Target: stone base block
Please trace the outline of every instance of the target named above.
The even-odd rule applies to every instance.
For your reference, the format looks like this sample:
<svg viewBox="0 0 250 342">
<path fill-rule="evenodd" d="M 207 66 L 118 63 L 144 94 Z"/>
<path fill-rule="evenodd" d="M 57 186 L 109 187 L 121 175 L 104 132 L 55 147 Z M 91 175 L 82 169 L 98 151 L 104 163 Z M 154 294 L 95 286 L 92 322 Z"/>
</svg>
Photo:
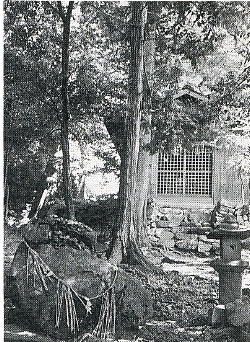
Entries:
<svg viewBox="0 0 250 342">
<path fill-rule="evenodd" d="M 224 326 L 226 322 L 226 314 L 225 305 L 217 305 L 214 309 L 212 315 L 212 326 L 215 327 Z"/>
</svg>

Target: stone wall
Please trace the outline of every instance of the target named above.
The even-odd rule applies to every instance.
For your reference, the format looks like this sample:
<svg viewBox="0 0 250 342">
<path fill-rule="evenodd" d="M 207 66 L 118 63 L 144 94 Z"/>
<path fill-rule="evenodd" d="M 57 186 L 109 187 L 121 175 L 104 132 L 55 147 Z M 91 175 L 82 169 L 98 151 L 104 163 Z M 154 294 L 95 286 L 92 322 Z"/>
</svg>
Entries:
<svg viewBox="0 0 250 342">
<path fill-rule="evenodd" d="M 163 208 L 155 208 L 152 215 L 149 232 L 151 236 L 153 243 L 166 249 L 176 249 L 184 251 L 196 252 L 201 255 L 206 256 L 219 253 L 219 241 L 210 239 L 207 238 L 207 234 L 213 230 L 210 226 L 211 209 L 186 209 L 162 207 Z"/>
<path fill-rule="evenodd" d="M 155 204 L 151 205 L 150 219 L 149 226 L 149 235 L 152 244 L 168 250 L 175 250 L 194 252 L 201 256 L 219 255 L 219 240 L 208 239 L 207 236 L 214 229 L 210 226 L 211 216 L 213 209 L 209 208 L 210 209 L 189 209 L 165 207 L 157 207 Z M 247 206 L 243 206 L 238 208 L 234 213 L 239 226 L 250 228 L 250 208 Z M 243 249 L 250 250 L 250 238 L 249 238 L 241 242 Z M 227 204 L 226 201 L 223 205 L 227 208 Z"/>
</svg>

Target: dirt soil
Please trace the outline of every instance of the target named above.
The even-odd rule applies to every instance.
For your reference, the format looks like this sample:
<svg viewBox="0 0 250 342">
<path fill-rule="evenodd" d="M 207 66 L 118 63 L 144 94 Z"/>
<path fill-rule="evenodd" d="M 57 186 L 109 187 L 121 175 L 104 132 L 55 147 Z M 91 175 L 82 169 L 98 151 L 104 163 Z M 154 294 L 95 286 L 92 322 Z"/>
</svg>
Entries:
<svg viewBox="0 0 250 342">
<path fill-rule="evenodd" d="M 250 342 L 250 334 L 249 327 L 245 327 L 238 329 L 231 327 L 224 327 L 212 328 L 210 320 L 211 315 L 211 311 L 218 302 L 218 279 L 209 273 L 204 277 L 205 273 L 200 275 L 196 274 L 184 274 L 178 271 L 178 266 L 182 267 L 191 262 L 188 255 L 176 254 L 176 259 L 169 252 L 158 249 L 152 249 L 144 251 L 153 262 L 164 270 L 164 265 L 167 270 L 169 263 L 160 263 L 165 256 L 167 257 L 171 256 L 175 270 L 168 269 L 165 273 L 160 275 L 150 274 L 145 275 L 133 269 L 135 276 L 139 278 L 145 286 L 151 290 L 154 301 L 154 309 L 152 319 L 146 322 L 144 326 L 140 326 L 138 331 L 134 337 L 133 341 L 150 342 L 182 342 L 186 341 L 219 342 Z M 20 333 L 31 330 L 26 320 L 21 323 L 20 314 L 8 297 L 8 289 L 5 287 L 5 330 L 8 331 L 5 335 L 5 341 L 31 341 L 30 336 L 25 339 L 25 335 Z M 14 232 L 5 234 L 4 255 L 5 276 L 7 274 L 16 249 L 21 239 Z M 32 341 L 52 341 L 44 336 L 33 335 Z M 19 330 L 19 336 L 14 332 Z"/>
</svg>

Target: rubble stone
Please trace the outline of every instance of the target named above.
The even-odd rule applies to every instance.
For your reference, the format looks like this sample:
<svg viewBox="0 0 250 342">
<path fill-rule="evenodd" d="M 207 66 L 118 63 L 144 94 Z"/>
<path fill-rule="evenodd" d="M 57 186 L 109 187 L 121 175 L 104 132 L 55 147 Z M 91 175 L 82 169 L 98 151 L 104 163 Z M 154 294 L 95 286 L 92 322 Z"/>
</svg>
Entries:
<svg viewBox="0 0 250 342">
<path fill-rule="evenodd" d="M 243 298 L 241 299 L 243 300 L 236 300 L 235 302 L 226 304 L 226 306 L 227 322 L 235 326 L 242 326 L 246 324 L 250 324 L 250 303 L 249 299 Z"/>
<path fill-rule="evenodd" d="M 212 315 L 212 326 L 214 327 L 223 326 L 225 323 L 225 305 L 216 305 L 214 309 Z"/>
<path fill-rule="evenodd" d="M 198 248 L 198 252 L 203 254 L 207 256 L 209 256 L 210 252 L 212 248 L 212 245 L 210 241 L 208 240 L 206 235 L 200 235 L 199 237 Z"/>
<path fill-rule="evenodd" d="M 195 234 L 184 234 L 182 239 L 176 241 L 175 246 L 180 249 L 187 251 L 193 251 L 197 249 L 198 245 L 198 236 Z M 179 237 L 180 239 L 180 234 Z"/>
<path fill-rule="evenodd" d="M 159 244 L 165 247 L 166 248 L 170 249 L 174 248 L 175 244 L 174 238 L 174 234 L 170 231 L 166 229 L 160 234 Z"/>
</svg>

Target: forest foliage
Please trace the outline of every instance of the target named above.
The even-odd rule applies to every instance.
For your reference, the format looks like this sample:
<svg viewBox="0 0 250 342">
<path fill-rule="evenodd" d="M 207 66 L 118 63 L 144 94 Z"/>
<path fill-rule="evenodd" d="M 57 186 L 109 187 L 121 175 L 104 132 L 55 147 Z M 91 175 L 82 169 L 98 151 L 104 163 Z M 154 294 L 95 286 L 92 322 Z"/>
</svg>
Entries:
<svg viewBox="0 0 250 342">
<path fill-rule="evenodd" d="M 233 135 L 249 133 L 240 127 L 249 127 L 249 26 L 247 14 L 250 4 L 242 2 L 157 2 L 153 19 L 156 23 L 155 52 L 155 69 L 151 94 L 152 134 L 151 147 L 153 151 L 162 146 L 170 149 L 179 142 L 205 141 L 220 142 L 225 133 L 229 133 L 229 128 L 236 128 Z M 62 108 L 60 102 L 61 80 L 61 56 L 62 26 L 55 2 L 23 1 L 13 1 L 5 0 L 4 5 L 4 127 L 5 192 L 10 208 L 19 211 L 27 204 L 34 200 L 41 182 L 54 172 L 55 161 L 55 152 L 61 147 L 60 130 Z M 129 67 L 130 59 L 129 42 L 131 19 L 131 5 L 117 2 L 81 2 L 74 4 L 71 20 L 69 55 L 68 95 L 70 116 L 69 125 L 69 138 L 78 141 L 83 150 L 85 145 L 102 141 L 103 146 L 114 146 L 110 148 L 102 148 L 96 153 L 105 160 L 107 168 L 111 170 L 118 169 L 119 165 L 116 153 L 121 155 L 124 142 L 124 131 L 127 108 Z M 196 118 L 179 106 L 173 99 L 173 94 L 187 83 L 210 95 L 210 101 L 203 105 Z"/>
</svg>

